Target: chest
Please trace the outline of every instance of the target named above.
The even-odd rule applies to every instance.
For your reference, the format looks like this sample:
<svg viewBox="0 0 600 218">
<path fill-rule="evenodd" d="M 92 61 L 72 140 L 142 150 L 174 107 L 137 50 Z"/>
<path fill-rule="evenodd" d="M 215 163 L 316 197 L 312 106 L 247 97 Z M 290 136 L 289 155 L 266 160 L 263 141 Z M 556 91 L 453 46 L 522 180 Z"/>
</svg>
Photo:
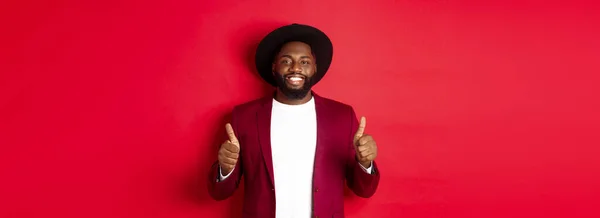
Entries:
<svg viewBox="0 0 600 218">
<path fill-rule="evenodd" d="M 271 117 L 270 134 L 271 149 L 274 163 L 287 164 L 311 163 L 314 159 L 317 140 L 317 120 L 315 111 L 313 110 L 282 111 L 274 110 Z"/>
</svg>

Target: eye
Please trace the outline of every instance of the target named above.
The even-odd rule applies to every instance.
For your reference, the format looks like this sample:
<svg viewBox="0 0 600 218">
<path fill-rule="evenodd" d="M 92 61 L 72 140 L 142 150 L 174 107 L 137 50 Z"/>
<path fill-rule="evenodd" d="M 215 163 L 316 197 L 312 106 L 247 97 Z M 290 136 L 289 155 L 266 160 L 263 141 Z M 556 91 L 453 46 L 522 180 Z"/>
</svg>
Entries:
<svg viewBox="0 0 600 218">
<path fill-rule="evenodd" d="M 280 62 L 280 63 L 284 64 L 288 64 L 291 62 L 289 60 L 285 59 Z"/>
<path fill-rule="evenodd" d="M 310 61 L 301 61 L 301 64 L 308 65 L 306 64 L 310 64 Z"/>
</svg>

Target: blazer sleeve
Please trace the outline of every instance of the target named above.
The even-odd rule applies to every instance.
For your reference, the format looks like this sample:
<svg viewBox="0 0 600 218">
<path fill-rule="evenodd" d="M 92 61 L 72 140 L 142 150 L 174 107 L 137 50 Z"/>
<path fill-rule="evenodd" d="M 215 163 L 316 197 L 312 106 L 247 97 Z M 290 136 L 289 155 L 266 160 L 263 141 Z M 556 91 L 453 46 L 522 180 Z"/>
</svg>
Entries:
<svg viewBox="0 0 600 218">
<path fill-rule="evenodd" d="M 208 190 L 211 197 L 216 200 L 224 200 L 228 198 L 233 195 L 235 191 L 239 186 L 243 172 L 242 155 L 243 152 L 240 151 L 240 155 L 236 164 L 233 170 L 227 178 L 220 180 L 220 168 L 218 160 L 214 162 L 210 169 L 208 177 Z M 232 117 L 231 124 L 233 129 L 236 134 L 238 134 L 238 130 L 235 108 L 232 113 Z"/>
<path fill-rule="evenodd" d="M 209 189 L 209 193 L 213 199 L 218 200 L 224 200 L 232 196 L 235 191 L 238 187 L 243 173 L 242 172 L 240 164 L 241 160 L 240 158 L 230 176 L 219 182 L 219 165 L 217 160 L 211 167 L 208 180 Z"/>
<path fill-rule="evenodd" d="M 350 124 L 349 137 L 346 137 L 350 140 L 346 144 L 349 146 L 346 159 L 346 179 L 348 187 L 359 197 L 368 198 L 372 196 L 376 191 L 379 183 L 380 177 L 380 173 L 376 161 L 373 161 L 371 174 L 369 174 L 361 167 L 359 162 L 356 157 L 356 153 L 355 148 L 353 141 L 354 135 L 359 125 L 354 109 L 350 106 L 350 118 L 349 116 Z"/>
</svg>

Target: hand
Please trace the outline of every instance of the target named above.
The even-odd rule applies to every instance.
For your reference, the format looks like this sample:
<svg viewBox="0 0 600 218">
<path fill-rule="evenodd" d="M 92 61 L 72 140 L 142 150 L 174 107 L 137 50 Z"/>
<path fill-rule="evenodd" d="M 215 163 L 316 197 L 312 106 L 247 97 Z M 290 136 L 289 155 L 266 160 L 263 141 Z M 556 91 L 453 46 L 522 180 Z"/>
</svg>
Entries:
<svg viewBox="0 0 600 218">
<path fill-rule="evenodd" d="M 223 175 L 229 174 L 234 168 L 237 162 L 239 157 L 240 147 L 239 143 L 232 128 L 231 124 L 227 123 L 226 125 L 226 129 L 229 139 L 223 143 L 220 147 L 218 154 L 218 159 Z"/>
<path fill-rule="evenodd" d="M 376 158 L 377 154 L 377 147 L 375 142 L 373 138 L 369 135 L 364 133 L 366 125 L 366 117 L 361 117 L 358 129 L 354 137 L 354 144 L 358 161 L 363 167 L 368 168 L 371 166 L 371 162 Z"/>
</svg>

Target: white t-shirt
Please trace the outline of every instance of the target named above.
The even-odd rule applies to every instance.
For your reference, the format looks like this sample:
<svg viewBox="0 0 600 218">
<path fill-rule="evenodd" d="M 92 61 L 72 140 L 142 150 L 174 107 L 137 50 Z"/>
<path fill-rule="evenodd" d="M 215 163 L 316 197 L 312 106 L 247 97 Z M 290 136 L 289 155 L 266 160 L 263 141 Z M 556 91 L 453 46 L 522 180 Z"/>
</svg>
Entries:
<svg viewBox="0 0 600 218">
<path fill-rule="evenodd" d="M 273 100 L 273 104 L 271 118 L 271 146 L 273 163 L 275 192 L 276 200 L 276 217 L 301 217 L 306 218 L 311 217 L 312 199 L 312 191 L 313 169 L 317 136 L 317 125 L 314 98 L 311 98 L 311 100 L 301 105 L 289 105 Z"/>
</svg>

